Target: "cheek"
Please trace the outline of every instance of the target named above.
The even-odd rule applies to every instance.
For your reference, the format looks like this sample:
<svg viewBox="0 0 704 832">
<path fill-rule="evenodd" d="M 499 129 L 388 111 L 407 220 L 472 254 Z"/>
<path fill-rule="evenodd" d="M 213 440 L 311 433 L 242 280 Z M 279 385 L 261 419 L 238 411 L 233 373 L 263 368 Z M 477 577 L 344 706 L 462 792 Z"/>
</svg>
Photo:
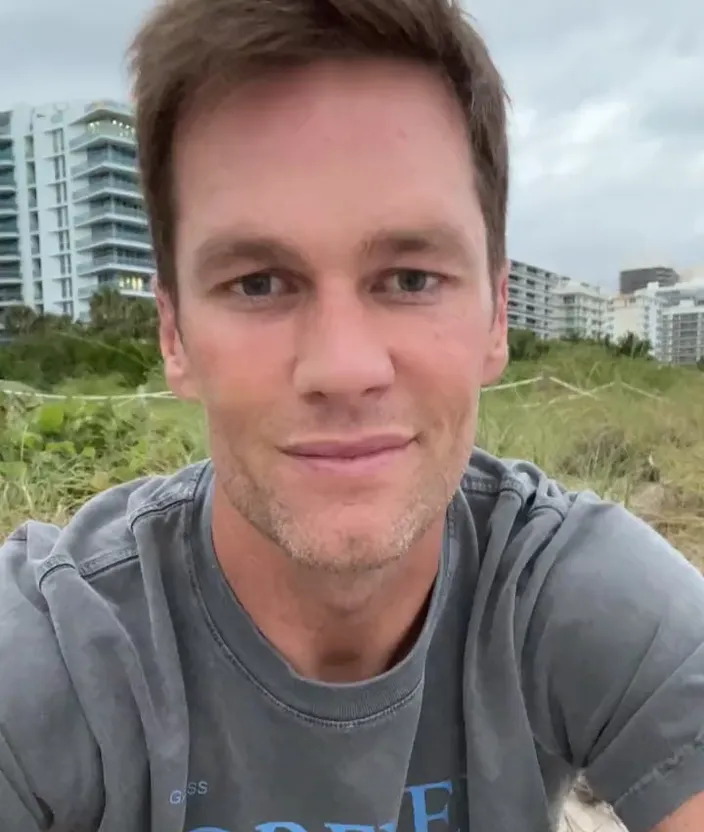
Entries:
<svg viewBox="0 0 704 832">
<path fill-rule="evenodd" d="M 473 443 L 481 379 L 481 350 L 476 348 L 475 340 L 464 331 L 450 327 L 433 334 L 431 338 L 416 340 L 413 356 L 408 365 L 408 374 L 412 380 L 412 396 L 426 429 L 433 438 L 437 453 L 443 458 L 448 454 L 453 458 Z"/>
<path fill-rule="evenodd" d="M 193 315 L 189 324 L 189 335 L 186 341 L 189 363 L 202 392 L 206 404 L 237 407 L 254 406 L 259 403 L 263 406 L 271 406 L 272 399 L 283 390 L 282 377 L 285 372 L 287 351 L 283 349 L 282 339 L 270 331 L 262 331 L 263 327 L 254 327 L 248 322 L 225 312 L 208 310 L 201 315 Z M 197 327 L 199 318 L 202 323 Z"/>
<path fill-rule="evenodd" d="M 421 370 L 427 385 L 449 395 L 466 399 L 468 394 L 480 388 L 483 365 L 489 345 L 488 328 L 481 315 L 454 312 L 424 325 L 409 328 L 405 334 L 407 354 L 412 356 L 412 363 Z"/>
</svg>

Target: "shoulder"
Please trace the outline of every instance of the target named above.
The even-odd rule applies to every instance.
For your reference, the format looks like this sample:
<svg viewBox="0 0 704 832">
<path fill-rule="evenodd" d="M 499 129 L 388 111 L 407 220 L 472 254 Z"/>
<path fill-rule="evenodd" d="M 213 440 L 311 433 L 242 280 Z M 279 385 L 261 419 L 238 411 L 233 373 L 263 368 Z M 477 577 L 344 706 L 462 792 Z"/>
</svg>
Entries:
<svg viewBox="0 0 704 832">
<path fill-rule="evenodd" d="M 520 627 L 515 634 L 531 656 L 539 644 L 543 657 L 550 651 L 550 664 L 596 674 L 638 663 L 654 634 L 677 643 L 677 649 L 662 650 L 662 664 L 649 663 L 655 676 L 672 670 L 689 652 L 704 654 L 704 576 L 653 528 L 617 503 L 607 501 L 588 491 L 569 492 L 531 463 L 498 460 L 480 452 L 473 457 L 462 486 L 478 536 L 481 580 L 491 596 L 509 604 Z M 575 654 L 576 642 L 584 649 Z"/>
<path fill-rule="evenodd" d="M 114 575 L 134 564 L 134 581 L 142 581 L 143 559 L 158 555 L 139 543 L 153 523 L 178 524 L 190 505 L 207 465 L 203 463 L 185 469 L 170 477 L 153 477 L 128 483 L 99 494 L 84 505 L 64 528 L 32 520 L 17 529 L 0 546 L 0 666 L 4 669 L 0 681 L 0 797 L 8 788 L 40 819 L 38 796 L 68 828 L 80 825 L 72 806 L 99 812 L 94 803 L 101 792 L 100 771 L 102 753 L 89 712 L 83 674 L 87 661 L 97 662 L 121 629 L 112 616 L 111 592 L 119 592 L 104 576 Z M 68 755 L 49 778 L 45 772 L 46 759 L 61 747 Z M 102 639 L 103 648 L 89 656 L 85 646 Z M 109 668 L 90 667 L 89 671 L 107 679 Z M 9 822 L 1 808 L 0 821 Z M 71 805 L 66 805 L 66 795 L 72 795 Z"/>
<path fill-rule="evenodd" d="M 519 667 L 525 705 L 536 742 L 560 755 L 576 769 L 584 769 L 598 796 L 612 803 L 630 828 L 651 828 L 701 786 L 704 769 L 704 617 L 704 576 L 656 531 L 620 505 L 601 499 L 591 492 L 569 492 L 536 467 L 526 462 L 501 461 L 478 451 L 466 471 L 462 490 L 474 520 L 480 545 L 480 581 L 485 581 L 481 596 L 491 600 L 481 614 L 491 617 L 493 650 L 502 627 L 514 666 Z"/>
<path fill-rule="evenodd" d="M 661 565 L 681 566 L 685 560 L 656 531 L 621 505 L 601 498 L 589 490 L 570 491 L 534 464 L 526 461 L 498 459 L 482 451 L 475 451 L 463 476 L 461 489 L 470 509 L 485 556 L 507 559 L 522 558 L 533 563 L 538 554 L 554 561 L 553 565 L 581 570 L 585 559 L 598 574 L 599 564 L 609 562 L 614 569 L 630 568 L 636 558 L 641 566 L 647 561 L 656 561 Z M 688 575 L 695 570 L 685 566 Z"/>
<path fill-rule="evenodd" d="M 39 592 L 49 575 L 57 569 L 70 568 L 88 580 L 99 571 L 137 552 L 139 530 L 144 524 L 161 516 L 187 511 L 193 500 L 209 464 L 203 462 L 185 468 L 170 476 L 157 476 L 139 479 L 108 489 L 86 502 L 63 528 L 31 520 L 12 532 L 0 549 L 0 563 L 13 561 L 17 564 L 12 572 L 0 572 L 0 592 L 12 591 L 13 578 L 30 581 Z"/>
</svg>

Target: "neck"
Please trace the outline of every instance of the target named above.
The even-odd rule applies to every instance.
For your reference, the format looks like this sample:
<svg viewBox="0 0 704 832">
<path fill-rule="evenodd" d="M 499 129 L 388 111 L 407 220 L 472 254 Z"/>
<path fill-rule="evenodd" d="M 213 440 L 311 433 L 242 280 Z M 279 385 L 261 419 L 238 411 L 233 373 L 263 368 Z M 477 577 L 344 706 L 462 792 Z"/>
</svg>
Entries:
<svg viewBox="0 0 704 832">
<path fill-rule="evenodd" d="M 331 683 L 356 682 L 379 675 L 400 661 L 413 646 L 423 625 L 434 581 L 438 570 L 444 525 L 444 517 L 398 562 L 366 574 L 333 574 L 299 565 L 234 512 L 216 484 L 213 508 L 213 540 L 218 561 L 233 591 L 259 630 L 301 676 Z"/>
</svg>

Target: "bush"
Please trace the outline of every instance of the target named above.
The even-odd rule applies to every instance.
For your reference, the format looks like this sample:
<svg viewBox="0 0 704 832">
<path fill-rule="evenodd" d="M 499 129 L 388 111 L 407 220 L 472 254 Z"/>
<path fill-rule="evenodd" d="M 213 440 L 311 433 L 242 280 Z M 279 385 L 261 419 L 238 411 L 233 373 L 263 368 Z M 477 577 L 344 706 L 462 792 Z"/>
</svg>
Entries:
<svg viewBox="0 0 704 832">
<path fill-rule="evenodd" d="M 145 299 L 125 298 L 114 290 L 104 290 L 95 294 L 91 300 L 91 319 L 87 324 L 52 315 L 37 315 L 33 310 L 21 307 L 14 308 L 5 317 L 5 330 L 14 336 L 8 345 L 0 348 L 0 379 L 22 382 L 46 391 L 67 379 L 88 376 L 119 376 L 124 386 L 133 388 L 144 384 L 162 363 L 158 345 L 156 309 L 154 303 Z"/>
</svg>

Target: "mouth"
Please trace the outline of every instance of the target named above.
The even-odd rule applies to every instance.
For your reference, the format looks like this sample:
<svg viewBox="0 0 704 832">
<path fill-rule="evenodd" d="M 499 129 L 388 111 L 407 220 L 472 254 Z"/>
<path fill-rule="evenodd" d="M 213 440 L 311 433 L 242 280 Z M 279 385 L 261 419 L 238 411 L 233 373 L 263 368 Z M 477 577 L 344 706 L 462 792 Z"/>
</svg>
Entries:
<svg viewBox="0 0 704 832">
<path fill-rule="evenodd" d="M 316 440 L 292 444 L 282 449 L 285 455 L 313 470 L 343 475 L 362 476 L 377 473 L 400 458 L 416 440 L 416 437 L 407 435 L 379 435 L 350 440 Z"/>
</svg>

